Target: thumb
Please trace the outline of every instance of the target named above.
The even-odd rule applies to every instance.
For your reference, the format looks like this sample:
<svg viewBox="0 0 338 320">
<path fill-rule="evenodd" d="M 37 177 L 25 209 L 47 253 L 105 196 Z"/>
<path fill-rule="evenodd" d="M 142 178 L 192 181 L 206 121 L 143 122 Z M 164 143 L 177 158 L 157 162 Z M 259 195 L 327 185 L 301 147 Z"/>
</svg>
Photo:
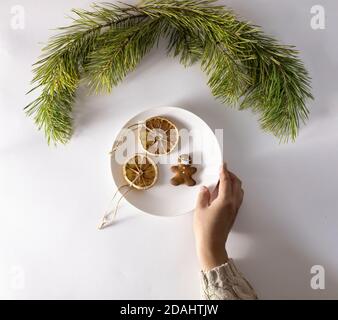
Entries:
<svg viewBox="0 0 338 320">
<path fill-rule="evenodd" d="M 210 197 L 210 192 L 208 188 L 204 186 L 202 186 L 198 195 L 196 206 L 198 208 L 203 208 L 208 206 L 209 205 Z"/>
<path fill-rule="evenodd" d="M 232 192 L 232 188 L 230 175 L 227 169 L 227 166 L 225 162 L 221 167 L 220 172 L 219 189 L 218 194 L 218 198 L 222 201 L 224 201 L 228 195 L 229 196 Z"/>
</svg>

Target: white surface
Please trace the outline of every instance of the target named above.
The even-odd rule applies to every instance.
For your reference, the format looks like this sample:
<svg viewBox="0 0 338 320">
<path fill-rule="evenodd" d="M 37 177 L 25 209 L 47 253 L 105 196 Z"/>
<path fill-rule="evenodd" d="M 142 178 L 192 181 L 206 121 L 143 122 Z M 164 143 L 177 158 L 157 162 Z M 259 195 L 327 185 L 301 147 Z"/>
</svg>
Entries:
<svg viewBox="0 0 338 320">
<path fill-rule="evenodd" d="M 123 166 L 126 161 L 133 157 L 135 153 L 144 153 L 138 138 L 137 130 L 127 130 L 131 126 L 144 121 L 152 117 L 157 116 L 165 117 L 174 123 L 177 127 L 180 137 L 178 144 L 170 154 L 159 156 L 150 156 L 157 165 L 158 169 L 158 179 L 156 183 L 152 188 L 142 191 L 133 190 L 125 194 L 125 199 L 136 208 L 144 212 L 160 216 L 174 216 L 189 213 L 195 208 L 195 202 L 198 192 L 203 184 L 213 190 L 218 179 L 219 168 L 222 162 L 222 157 L 219 142 L 210 127 L 200 118 L 191 112 L 181 108 L 167 107 L 155 107 L 140 113 L 131 119 L 122 127 L 125 129 L 118 133 L 116 141 L 122 141 L 123 137 L 127 137 L 126 142 L 121 145 L 112 155 L 111 162 L 112 173 L 116 186 L 121 187 L 127 183 L 123 176 Z M 195 186 L 188 187 L 185 185 L 175 186 L 171 185 L 170 180 L 174 175 L 170 169 L 172 165 L 177 165 L 179 154 L 189 154 L 197 171 L 193 177 L 196 182 Z M 112 201 L 111 205 L 112 209 L 116 206 L 116 201 Z M 122 189 L 123 194 L 128 189 Z"/>
<path fill-rule="evenodd" d="M 165 219 L 141 214 L 125 204 L 121 209 L 117 225 L 102 232 L 96 230 L 98 219 L 102 214 L 113 191 L 109 159 L 111 143 L 119 128 L 133 115 L 152 106 L 164 105 L 185 106 L 205 120 L 213 128 L 224 128 L 224 151 L 230 168 L 242 178 L 245 190 L 245 200 L 229 242 L 228 251 L 251 282 L 262 298 L 338 298 L 338 257 L 337 253 L 338 233 L 338 126 L 338 44 L 336 40 L 338 5 L 336 1 L 321 1 L 327 12 L 327 29 L 314 31 L 310 25 L 312 1 L 231 0 L 223 2 L 234 8 L 241 16 L 263 26 L 264 30 L 284 42 L 296 45 L 313 78 L 313 91 L 316 101 L 310 104 L 311 117 L 295 144 L 279 145 L 275 138 L 262 132 L 252 114 L 227 108 L 213 99 L 206 84 L 206 76 L 201 73 L 198 66 L 185 69 L 176 60 L 165 57 L 163 46 L 151 52 L 137 69 L 110 96 L 90 97 L 81 89 L 75 111 L 75 135 L 66 147 L 48 147 L 30 119 L 25 116 L 22 109 L 33 97 L 24 95 L 31 79 L 31 65 L 38 56 L 41 42 L 46 41 L 53 28 L 69 23 L 64 17 L 72 7 L 87 7 L 89 0 L 60 1 L 20 0 L 26 11 L 26 25 L 24 30 L 14 30 L 10 28 L 11 8 L 18 1 L 2 0 L 0 4 L 0 250 L 0 298 L 83 298 L 126 299 L 199 298 L 198 264 L 195 256 L 191 215 Z M 326 271 L 326 290 L 312 290 L 310 286 L 310 267 L 318 264 L 324 266 Z"/>
</svg>

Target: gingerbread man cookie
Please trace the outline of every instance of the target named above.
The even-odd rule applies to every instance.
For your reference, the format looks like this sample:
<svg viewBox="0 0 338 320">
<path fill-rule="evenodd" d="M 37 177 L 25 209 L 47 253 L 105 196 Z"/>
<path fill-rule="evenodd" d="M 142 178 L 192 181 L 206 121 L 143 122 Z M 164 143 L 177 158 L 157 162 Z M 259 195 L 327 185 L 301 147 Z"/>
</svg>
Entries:
<svg viewBox="0 0 338 320">
<path fill-rule="evenodd" d="M 175 175 L 171 180 L 171 184 L 175 186 L 182 185 L 180 184 L 185 184 L 188 186 L 193 186 L 197 183 L 196 182 L 192 177 L 193 174 L 196 173 L 197 169 L 196 168 L 191 166 L 192 161 L 190 156 L 185 154 L 179 156 L 178 161 L 178 165 L 174 166 L 171 167 L 172 172 L 176 174 Z"/>
</svg>

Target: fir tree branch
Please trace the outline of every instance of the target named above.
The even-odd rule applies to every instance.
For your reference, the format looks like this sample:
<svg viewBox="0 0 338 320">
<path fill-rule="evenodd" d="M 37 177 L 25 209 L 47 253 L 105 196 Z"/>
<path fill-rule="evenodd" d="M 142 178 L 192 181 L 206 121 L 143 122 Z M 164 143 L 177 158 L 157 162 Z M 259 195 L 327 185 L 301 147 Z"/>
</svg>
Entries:
<svg viewBox="0 0 338 320">
<path fill-rule="evenodd" d="M 27 107 L 27 113 L 34 116 L 38 127 L 44 129 L 48 142 L 52 141 L 65 143 L 70 139 L 72 131 L 72 121 L 71 114 L 77 88 L 82 78 L 94 92 L 110 92 L 113 87 L 119 84 L 130 71 L 134 70 L 143 57 L 162 36 L 168 39 L 168 55 L 179 56 L 181 63 L 187 66 L 200 60 L 202 68 L 209 76 L 208 83 L 215 97 L 226 103 L 238 105 L 240 109 L 251 109 L 259 114 L 262 128 L 274 134 L 282 140 L 295 139 L 301 123 L 307 119 L 309 113 L 304 102 L 311 97 L 309 76 L 294 47 L 279 45 L 276 40 L 263 34 L 259 28 L 237 19 L 233 12 L 222 6 L 215 5 L 213 0 L 145 0 L 139 6 L 127 5 L 118 6 L 113 4 L 94 5 L 92 11 L 73 10 L 77 17 L 71 25 L 61 29 L 62 33 L 52 39 L 44 50 L 44 54 L 35 66 L 33 84 L 42 90 L 41 95 Z"/>
<path fill-rule="evenodd" d="M 67 143 L 72 135 L 72 107 L 74 103 L 76 90 L 79 85 L 80 80 L 89 55 L 96 47 L 101 34 L 112 28 L 126 28 L 136 23 L 143 15 L 137 14 L 129 8 L 122 8 L 112 5 L 106 7 L 95 5 L 93 7 L 94 11 L 73 10 L 77 17 L 71 26 L 60 28 L 61 34 L 51 38 L 50 42 L 43 50 L 43 54 L 40 60 L 36 63 L 33 72 L 36 74 L 32 81 L 35 86 L 30 92 L 41 87 L 42 91 L 39 97 L 31 103 L 25 108 L 28 115 L 33 116 L 39 129 L 43 129 L 48 143 L 53 142 L 58 143 Z"/>
<path fill-rule="evenodd" d="M 98 40 L 98 46 L 93 50 L 88 58 L 88 62 L 85 66 L 85 80 L 94 93 L 107 92 L 111 92 L 112 88 L 120 83 L 128 73 L 134 70 L 144 56 L 153 46 L 156 41 L 158 41 L 161 34 L 161 18 L 155 19 L 144 19 L 134 26 L 121 30 L 111 30 Z"/>
</svg>

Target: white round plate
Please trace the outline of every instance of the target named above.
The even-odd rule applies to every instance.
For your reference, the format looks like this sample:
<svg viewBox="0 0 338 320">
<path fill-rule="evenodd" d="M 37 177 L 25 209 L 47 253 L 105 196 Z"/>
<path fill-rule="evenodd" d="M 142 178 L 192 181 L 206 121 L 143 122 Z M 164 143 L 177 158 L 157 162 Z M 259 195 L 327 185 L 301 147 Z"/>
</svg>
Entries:
<svg viewBox="0 0 338 320">
<path fill-rule="evenodd" d="M 180 133 L 180 140 L 177 146 L 169 155 L 155 156 L 149 156 L 158 164 L 158 179 L 155 185 L 151 188 L 147 190 L 139 190 L 133 189 L 125 195 L 125 199 L 132 205 L 143 212 L 160 216 L 173 216 L 180 215 L 191 212 L 194 209 L 197 195 L 201 186 L 204 185 L 210 188 L 214 188 L 218 180 L 219 170 L 222 163 L 222 153 L 217 139 L 210 127 L 200 118 L 194 114 L 182 108 L 170 107 L 156 107 L 140 113 L 128 121 L 120 131 L 114 143 L 126 137 L 126 128 L 143 121 L 154 116 L 161 116 L 169 119 L 176 125 Z M 134 153 L 144 153 L 137 137 L 137 130 L 128 133 L 124 143 L 111 155 L 111 167 L 113 178 L 117 187 L 119 187 L 126 184 L 122 170 L 124 162 L 130 158 Z M 177 159 L 180 154 L 188 154 L 192 157 L 193 165 L 198 169 L 193 177 L 196 181 L 196 186 L 190 187 L 185 185 L 175 186 L 171 185 L 170 180 L 173 176 L 170 167 L 177 164 Z"/>
</svg>

